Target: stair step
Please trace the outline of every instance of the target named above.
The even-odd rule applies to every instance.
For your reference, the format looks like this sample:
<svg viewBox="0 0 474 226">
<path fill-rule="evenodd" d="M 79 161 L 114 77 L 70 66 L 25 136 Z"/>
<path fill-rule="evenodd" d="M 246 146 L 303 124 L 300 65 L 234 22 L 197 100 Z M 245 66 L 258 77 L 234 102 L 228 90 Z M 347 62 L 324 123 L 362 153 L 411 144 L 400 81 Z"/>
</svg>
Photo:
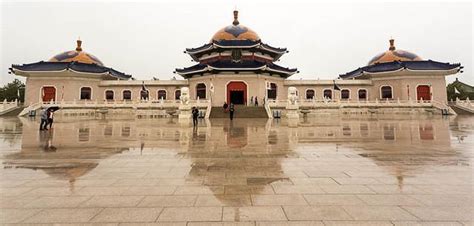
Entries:
<svg viewBox="0 0 474 226">
<path fill-rule="evenodd" d="M 253 107 L 247 106 L 237 105 L 233 108 L 235 109 L 234 114 L 234 118 L 268 118 L 268 116 L 264 107 Z M 229 112 L 224 112 L 224 109 L 221 107 L 212 107 L 210 118 L 228 118 L 229 116 Z"/>
</svg>

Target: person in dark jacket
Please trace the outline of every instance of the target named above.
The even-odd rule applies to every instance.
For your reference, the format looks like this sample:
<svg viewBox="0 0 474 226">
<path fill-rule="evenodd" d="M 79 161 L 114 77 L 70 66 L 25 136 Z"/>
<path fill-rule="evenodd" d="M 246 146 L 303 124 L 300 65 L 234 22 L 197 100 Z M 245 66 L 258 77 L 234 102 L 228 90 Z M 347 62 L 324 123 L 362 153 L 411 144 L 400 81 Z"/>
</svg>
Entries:
<svg viewBox="0 0 474 226">
<path fill-rule="evenodd" d="M 229 109 L 230 116 L 230 120 L 233 120 L 234 113 L 235 109 L 234 110 L 234 105 L 235 104 L 231 103 Z"/>
<path fill-rule="evenodd" d="M 225 101 L 223 107 L 224 112 L 227 112 L 228 105 Z"/>
<path fill-rule="evenodd" d="M 199 115 L 199 111 L 196 107 L 192 107 L 192 111 L 193 123 L 193 127 L 197 127 L 198 122 L 197 120 Z"/>
</svg>

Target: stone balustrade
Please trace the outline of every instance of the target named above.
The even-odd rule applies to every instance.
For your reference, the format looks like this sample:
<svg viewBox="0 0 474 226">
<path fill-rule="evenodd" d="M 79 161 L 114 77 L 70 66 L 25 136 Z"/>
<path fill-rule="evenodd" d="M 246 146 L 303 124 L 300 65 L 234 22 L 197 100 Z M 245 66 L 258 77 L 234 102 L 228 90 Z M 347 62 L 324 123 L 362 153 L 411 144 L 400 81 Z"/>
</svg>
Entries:
<svg viewBox="0 0 474 226">
<path fill-rule="evenodd" d="M 313 99 L 307 99 L 303 100 L 298 100 L 298 104 L 300 108 L 346 108 L 355 107 L 353 108 L 362 107 L 433 107 L 432 101 L 424 100 L 417 100 L 419 101 L 411 100 L 395 100 L 391 99 L 370 101 L 356 100 L 338 100 L 323 99 L 319 100 Z M 270 108 L 285 108 L 287 104 L 287 100 L 268 100 L 268 104 Z"/>
<path fill-rule="evenodd" d="M 19 108 L 19 104 L 18 100 L 10 101 L 9 103 L 6 99 L 2 102 L 0 102 L 0 115 L 4 114 L 11 111 L 12 110 L 17 108 L 18 106 Z"/>
<path fill-rule="evenodd" d="M 74 108 L 134 108 L 132 109 L 143 108 L 178 108 L 180 104 L 180 100 L 124 100 L 120 101 L 116 100 L 112 101 L 82 100 L 74 100 L 72 101 L 58 101 L 42 102 L 42 107 L 54 106 L 58 106 L 63 109 Z M 189 105 L 198 107 L 203 108 L 208 106 L 208 100 L 190 100 Z"/>
</svg>

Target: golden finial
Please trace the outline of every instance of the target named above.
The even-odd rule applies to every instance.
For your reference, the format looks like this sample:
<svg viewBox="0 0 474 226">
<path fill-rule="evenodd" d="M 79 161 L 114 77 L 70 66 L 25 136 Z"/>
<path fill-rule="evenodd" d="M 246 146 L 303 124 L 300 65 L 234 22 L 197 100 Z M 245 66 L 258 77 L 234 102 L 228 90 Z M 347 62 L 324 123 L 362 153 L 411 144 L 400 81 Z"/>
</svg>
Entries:
<svg viewBox="0 0 474 226">
<path fill-rule="evenodd" d="M 82 42 L 80 39 L 80 38 L 77 40 L 77 44 L 76 51 L 82 51 L 82 50 L 81 46 Z"/>
<path fill-rule="evenodd" d="M 389 41 L 390 45 L 389 50 L 391 50 L 392 51 L 396 49 L 394 45 L 394 40 L 392 37 Z"/>
<path fill-rule="evenodd" d="M 234 17 L 233 25 L 235 25 L 235 26 L 239 24 L 238 17 L 238 11 L 236 10 L 233 11 Z"/>
</svg>

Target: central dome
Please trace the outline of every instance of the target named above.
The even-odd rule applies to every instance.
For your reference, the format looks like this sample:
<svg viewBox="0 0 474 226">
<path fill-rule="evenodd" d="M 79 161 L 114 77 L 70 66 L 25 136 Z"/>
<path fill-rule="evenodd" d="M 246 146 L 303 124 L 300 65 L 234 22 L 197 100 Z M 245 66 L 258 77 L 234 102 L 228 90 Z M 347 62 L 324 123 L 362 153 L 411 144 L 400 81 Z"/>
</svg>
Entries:
<svg viewBox="0 0 474 226">
<path fill-rule="evenodd" d="M 239 24 L 238 17 L 238 11 L 234 11 L 234 20 L 232 24 L 223 28 L 216 32 L 212 38 L 211 42 L 225 40 L 243 40 L 260 41 L 260 38 L 256 32 L 245 26 Z"/>
<path fill-rule="evenodd" d="M 49 61 L 50 62 L 77 62 L 91 64 L 96 64 L 102 66 L 104 66 L 102 62 L 96 57 L 93 55 L 83 51 L 81 46 L 82 42 L 81 40 L 77 40 L 77 46 L 75 50 L 67 51 L 56 55 L 52 57 Z"/>
</svg>

